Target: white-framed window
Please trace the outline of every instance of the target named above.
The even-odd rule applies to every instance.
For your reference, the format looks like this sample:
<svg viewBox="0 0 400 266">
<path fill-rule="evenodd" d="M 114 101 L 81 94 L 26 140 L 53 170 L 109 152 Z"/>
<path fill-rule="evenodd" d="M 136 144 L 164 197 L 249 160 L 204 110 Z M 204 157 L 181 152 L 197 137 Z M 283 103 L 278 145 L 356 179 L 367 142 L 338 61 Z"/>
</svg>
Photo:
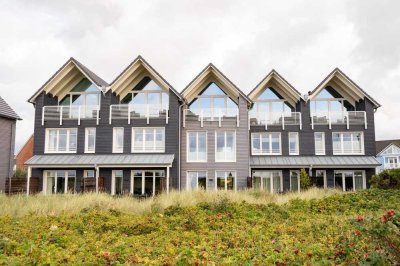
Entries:
<svg viewBox="0 0 400 266">
<path fill-rule="evenodd" d="M 84 178 L 94 178 L 95 176 L 95 170 L 84 170 Z"/>
<path fill-rule="evenodd" d="M 166 189 L 166 185 L 165 172 L 164 170 L 133 170 L 131 171 L 130 194 L 137 196 L 152 196 L 156 195 L 160 193 Z"/>
<path fill-rule="evenodd" d="M 215 161 L 218 162 L 235 162 L 236 160 L 236 132 L 234 131 L 216 131 L 215 136 Z"/>
<path fill-rule="evenodd" d="M 259 133 L 252 133 L 251 135 L 252 149 L 252 154 L 255 155 L 281 155 L 281 133 L 277 132 L 261 132 Z"/>
<path fill-rule="evenodd" d="M 315 150 L 315 154 L 318 155 L 325 155 L 325 133 L 323 132 L 315 132 L 314 134 Z"/>
<path fill-rule="evenodd" d="M 289 155 L 299 155 L 299 133 L 297 132 L 289 132 Z"/>
<path fill-rule="evenodd" d="M 337 170 L 335 171 L 334 172 L 334 182 L 335 188 L 338 188 L 343 190 L 344 191 L 356 191 L 364 189 L 366 189 L 366 182 L 365 171 L 363 170 Z"/>
<path fill-rule="evenodd" d="M 187 171 L 187 190 L 191 191 L 195 191 L 200 189 L 205 190 L 207 189 L 207 171 Z"/>
<path fill-rule="evenodd" d="M 293 192 L 300 192 L 300 174 L 298 170 L 291 170 L 290 173 L 290 191 Z"/>
<path fill-rule="evenodd" d="M 77 128 L 56 128 L 54 129 L 46 129 L 45 144 L 45 153 L 76 153 L 77 149 Z"/>
<path fill-rule="evenodd" d="M 236 172 L 234 171 L 216 171 L 216 177 L 215 175 L 216 180 L 215 185 L 216 190 L 236 190 Z"/>
<path fill-rule="evenodd" d="M 122 127 L 114 127 L 113 130 L 113 153 L 123 153 L 124 139 L 124 128 Z"/>
<path fill-rule="evenodd" d="M 386 169 L 390 169 L 399 168 L 400 164 L 399 166 L 399 157 L 397 156 L 391 156 L 389 157 L 385 157 L 384 160 L 384 168 Z"/>
<path fill-rule="evenodd" d="M 207 162 L 207 132 L 205 131 L 188 131 L 187 134 L 187 162 Z"/>
<path fill-rule="evenodd" d="M 360 154 L 364 154 L 364 144 L 363 133 L 361 132 L 333 132 L 332 134 L 333 150 L 333 154 L 336 155 L 345 155 Z"/>
<path fill-rule="evenodd" d="M 165 152 L 165 128 L 161 127 L 146 127 L 142 128 L 136 127 L 132 127 L 132 140 L 131 151 L 132 153 L 161 152 Z"/>
<path fill-rule="evenodd" d="M 315 170 L 315 175 L 313 185 L 320 188 L 327 188 L 327 179 L 326 170 Z"/>
<path fill-rule="evenodd" d="M 71 193 L 75 193 L 76 183 L 76 170 L 50 170 L 44 171 L 43 188 L 44 194 L 58 194 Z"/>
<path fill-rule="evenodd" d="M 253 187 L 256 190 L 262 190 L 271 193 L 278 193 L 283 191 L 282 171 L 278 170 L 274 170 L 272 171 L 253 171 L 252 175 Z"/>
<path fill-rule="evenodd" d="M 123 192 L 123 170 L 112 170 L 111 195 L 121 195 Z"/>
<path fill-rule="evenodd" d="M 96 128 L 85 128 L 85 153 L 95 153 L 96 137 Z"/>
</svg>

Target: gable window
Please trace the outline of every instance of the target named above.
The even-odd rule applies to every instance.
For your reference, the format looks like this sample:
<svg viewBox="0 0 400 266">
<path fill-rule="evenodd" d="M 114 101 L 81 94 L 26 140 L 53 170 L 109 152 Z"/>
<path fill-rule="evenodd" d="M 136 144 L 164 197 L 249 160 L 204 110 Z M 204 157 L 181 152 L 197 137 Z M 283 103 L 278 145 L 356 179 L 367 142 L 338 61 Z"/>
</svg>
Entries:
<svg viewBox="0 0 400 266">
<path fill-rule="evenodd" d="M 46 129 L 45 144 L 45 153 L 76 153 L 77 149 L 77 128 L 70 129 L 64 128 L 62 129 Z"/>
<path fill-rule="evenodd" d="M 215 182 L 217 191 L 218 190 L 236 190 L 236 172 L 232 171 L 216 171 L 216 182 Z"/>
<path fill-rule="evenodd" d="M 293 192 L 300 192 L 300 180 L 299 171 L 295 170 L 291 171 L 290 172 L 290 191 Z"/>
<path fill-rule="evenodd" d="M 188 171 L 187 174 L 187 190 L 193 191 L 201 189 L 204 190 L 206 190 L 207 186 L 207 172 L 205 171 Z"/>
<path fill-rule="evenodd" d="M 315 150 L 315 154 L 318 155 L 325 155 L 325 133 L 323 132 L 315 132 L 314 134 Z"/>
<path fill-rule="evenodd" d="M 114 127 L 113 130 L 113 153 L 123 153 L 124 134 L 124 128 L 120 127 Z"/>
<path fill-rule="evenodd" d="M 96 134 L 96 128 L 85 128 L 85 153 L 93 153 L 95 152 Z"/>
<path fill-rule="evenodd" d="M 334 132 L 333 134 L 332 132 L 333 149 L 333 153 L 334 155 L 355 154 L 363 154 L 364 152 L 363 132 Z"/>
<path fill-rule="evenodd" d="M 75 192 L 76 182 L 76 171 L 72 170 L 71 171 L 59 170 L 54 170 L 50 171 L 45 171 L 45 176 L 43 184 L 43 190 L 45 194 L 56 194 L 73 193 Z"/>
<path fill-rule="evenodd" d="M 299 155 L 299 136 L 298 132 L 289 132 L 289 154 L 292 155 Z"/>
<path fill-rule="evenodd" d="M 260 133 L 252 133 L 251 137 L 252 139 L 252 154 L 255 155 L 281 155 L 281 133 L 277 132 L 269 133 L 264 132 Z"/>
<path fill-rule="evenodd" d="M 165 128 L 155 128 L 147 127 L 145 128 L 132 128 L 132 148 L 131 146 L 132 153 L 149 152 L 165 152 Z"/>
<path fill-rule="evenodd" d="M 262 190 L 271 193 L 278 193 L 282 191 L 283 189 L 282 175 L 282 171 L 256 171 L 254 172 L 253 173 L 253 188 L 256 190 Z"/>
<path fill-rule="evenodd" d="M 187 161 L 190 162 L 207 162 L 207 132 L 203 131 L 192 131 L 187 133 Z"/>
<path fill-rule="evenodd" d="M 235 137 L 236 133 L 233 131 L 220 131 L 222 132 L 217 131 L 215 135 L 216 137 L 216 146 L 215 161 L 218 162 L 232 162 L 236 161 L 236 141 Z"/>
</svg>

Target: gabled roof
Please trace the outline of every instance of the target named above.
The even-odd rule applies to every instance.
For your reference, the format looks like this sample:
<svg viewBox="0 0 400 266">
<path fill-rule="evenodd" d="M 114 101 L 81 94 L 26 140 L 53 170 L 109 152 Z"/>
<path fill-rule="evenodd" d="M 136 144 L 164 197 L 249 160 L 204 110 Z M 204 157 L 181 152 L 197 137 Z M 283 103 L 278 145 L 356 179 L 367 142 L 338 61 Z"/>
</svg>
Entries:
<svg viewBox="0 0 400 266">
<path fill-rule="evenodd" d="M 196 95 L 196 91 L 199 85 L 208 85 L 203 83 L 206 82 L 210 75 L 212 75 L 223 85 L 221 89 L 225 89 L 229 90 L 227 94 L 240 95 L 245 98 L 248 103 L 252 104 L 252 100 L 245 94 L 231 81 L 216 67 L 211 63 L 209 63 L 191 82 L 187 85 L 181 93 L 183 97 L 184 97 L 186 101 L 191 102 L 197 94 Z"/>
<path fill-rule="evenodd" d="M 389 146 L 394 145 L 400 148 L 400 139 L 396 139 L 394 140 L 386 140 L 376 141 L 376 154 L 380 154 L 382 151 L 386 150 Z"/>
<path fill-rule="evenodd" d="M 0 96 L 0 117 L 3 117 L 16 120 L 22 120 L 12 108 L 8 105 L 4 99 Z"/>
<path fill-rule="evenodd" d="M 182 97 L 179 92 L 178 92 L 165 80 L 163 76 L 156 71 L 143 57 L 139 55 L 113 80 L 109 88 L 113 91 L 117 83 L 121 80 L 122 80 L 125 75 L 131 75 L 141 66 L 151 75 L 162 85 L 168 89 L 169 89 L 175 93 L 181 100 L 183 98 Z"/>
<path fill-rule="evenodd" d="M 338 68 L 335 68 L 313 91 L 308 94 L 310 95 L 309 99 L 311 99 L 317 95 L 320 91 L 326 87 L 326 85 L 334 79 L 337 78 L 338 82 L 345 86 L 348 90 L 345 91 L 346 94 L 347 92 L 350 96 L 355 97 L 365 97 L 369 99 L 374 105 L 375 108 L 379 108 L 381 105 L 368 94 L 342 71 Z"/>
<path fill-rule="evenodd" d="M 36 98 L 39 96 L 42 91 L 46 90 L 46 87 L 55 79 L 64 72 L 70 71 L 76 67 L 83 75 L 84 76 L 92 82 L 95 86 L 101 90 L 105 87 L 107 87 L 108 83 L 94 73 L 81 63 L 74 58 L 72 57 L 66 61 L 56 72 L 56 73 L 52 75 L 52 77 L 41 86 L 28 100 L 28 102 L 33 103 L 35 103 Z"/>
<path fill-rule="evenodd" d="M 274 69 L 272 69 L 257 85 L 248 95 L 248 96 L 251 100 L 255 101 L 258 96 L 265 90 L 268 85 L 272 83 L 277 82 L 275 85 L 279 86 L 285 96 L 289 98 L 288 100 L 292 101 L 292 103 L 296 103 L 297 102 L 302 98 L 301 93 L 297 90 L 287 81 Z M 276 88 L 274 87 L 274 89 L 278 89 Z"/>
</svg>

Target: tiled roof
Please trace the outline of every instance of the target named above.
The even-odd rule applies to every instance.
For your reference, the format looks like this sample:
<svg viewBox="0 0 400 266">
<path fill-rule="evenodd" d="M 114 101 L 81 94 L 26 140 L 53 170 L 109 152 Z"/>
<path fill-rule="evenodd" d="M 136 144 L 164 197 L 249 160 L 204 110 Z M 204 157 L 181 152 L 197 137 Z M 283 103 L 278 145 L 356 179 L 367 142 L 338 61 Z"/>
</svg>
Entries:
<svg viewBox="0 0 400 266">
<path fill-rule="evenodd" d="M 400 139 L 396 139 L 398 140 L 388 140 L 376 141 L 376 154 L 378 154 L 384 150 L 389 146 L 392 144 L 393 144 L 400 148 Z"/>
<path fill-rule="evenodd" d="M 6 103 L 4 99 L 0 96 L 0 117 L 4 117 L 17 120 L 22 120 L 12 108 Z"/>
</svg>

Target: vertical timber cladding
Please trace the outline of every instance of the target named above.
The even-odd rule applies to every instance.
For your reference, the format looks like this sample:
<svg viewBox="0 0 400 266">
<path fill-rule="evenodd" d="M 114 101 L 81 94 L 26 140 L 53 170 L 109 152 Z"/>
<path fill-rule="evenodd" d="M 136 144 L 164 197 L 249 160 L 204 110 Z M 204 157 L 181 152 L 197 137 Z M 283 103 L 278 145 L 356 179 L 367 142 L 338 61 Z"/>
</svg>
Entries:
<svg viewBox="0 0 400 266">
<path fill-rule="evenodd" d="M 247 100 L 243 96 L 239 95 L 239 128 L 237 125 L 236 119 L 227 119 L 223 120 L 220 128 L 217 121 L 209 122 L 205 122 L 202 128 L 199 121 L 187 120 L 184 127 L 181 128 L 181 190 L 186 190 L 187 186 L 186 179 L 187 175 L 187 171 L 207 171 L 207 190 L 215 190 L 215 172 L 220 170 L 236 172 L 236 184 L 237 190 L 245 189 L 247 186 L 247 178 L 249 174 L 249 141 Z M 215 162 L 215 131 L 236 131 L 236 162 Z M 198 163 L 196 162 L 187 162 L 187 131 L 198 131 L 207 131 L 207 162 Z M 185 119 L 183 115 L 181 119 Z"/>
</svg>

